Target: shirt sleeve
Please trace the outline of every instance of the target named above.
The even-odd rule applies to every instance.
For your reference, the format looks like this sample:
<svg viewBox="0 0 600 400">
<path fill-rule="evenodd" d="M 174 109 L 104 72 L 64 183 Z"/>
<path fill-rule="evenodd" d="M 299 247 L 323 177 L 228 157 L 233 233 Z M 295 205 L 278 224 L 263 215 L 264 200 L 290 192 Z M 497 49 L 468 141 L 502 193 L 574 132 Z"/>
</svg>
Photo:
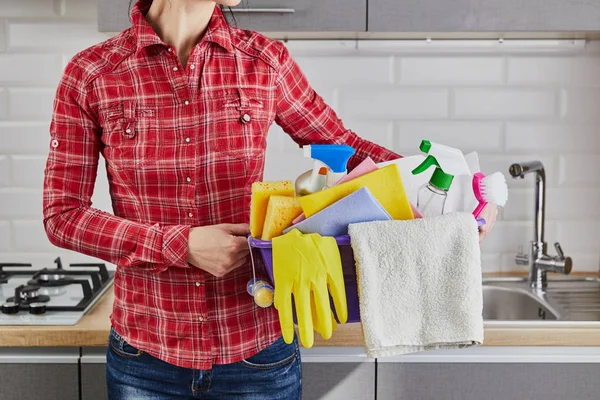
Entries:
<svg viewBox="0 0 600 400">
<path fill-rule="evenodd" d="M 280 56 L 280 67 L 277 84 L 277 104 L 276 123 L 301 146 L 311 144 L 345 144 L 354 148 L 357 154 L 349 160 L 349 169 L 352 169 L 368 156 L 376 162 L 390 161 L 401 156 L 374 143 L 361 138 L 357 134 L 346 128 L 336 114 L 312 88 L 300 68 L 290 55 L 286 47 L 282 45 L 283 49 Z"/>
<path fill-rule="evenodd" d="M 101 145 L 101 129 L 94 114 L 89 107 L 88 86 L 85 82 L 82 70 L 73 60 L 66 68 L 58 87 L 56 94 L 50 132 L 50 147 L 45 171 L 43 203 L 44 227 L 50 242 L 56 246 L 89 255 L 123 267 L 142 267 L 157 272 L 165 271 L 169 266 L 188 267 L 187 256 L 189 226 L 175 225 L 144 224 L 124 219 L 92 207 L 91 198 L 94 188 Z"/>
</svg>

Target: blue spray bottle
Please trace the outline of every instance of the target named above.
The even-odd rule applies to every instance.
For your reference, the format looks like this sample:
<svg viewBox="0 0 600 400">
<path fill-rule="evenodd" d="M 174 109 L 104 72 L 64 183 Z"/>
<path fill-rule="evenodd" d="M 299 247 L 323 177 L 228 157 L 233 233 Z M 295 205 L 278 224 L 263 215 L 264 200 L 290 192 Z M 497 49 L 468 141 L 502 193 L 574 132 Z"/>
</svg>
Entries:
<svg viewBox="0 0 600 400">
<path fill-rule="evenodd" d="M 314 168 L 300 175 L 296 180 L 295 185 L 296 196 L 300 196 L 307 195 L 336 185 L 347 173 L 347 164 L 350 158 L 355 154 L 355 150 L 351 146 L 334 144 L 324 144 L 320 145 L 308 145 L 303 147 L 305 157 L 314 159 Z"/>
</svg>

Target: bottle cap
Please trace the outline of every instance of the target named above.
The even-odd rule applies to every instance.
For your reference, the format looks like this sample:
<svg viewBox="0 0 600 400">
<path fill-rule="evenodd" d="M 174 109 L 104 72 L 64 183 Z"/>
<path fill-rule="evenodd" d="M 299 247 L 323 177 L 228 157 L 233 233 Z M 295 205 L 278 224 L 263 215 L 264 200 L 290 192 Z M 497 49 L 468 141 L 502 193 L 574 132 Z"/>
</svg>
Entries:
<svg viewBox="0 0 600 400">
<path fill-rule="evenodd" d="M 430 180 L 430 184 L 435 187 L 441 190 L 448 191 L 452 183 L 454 176 L 446 173 L 440 168 L 436 168 Z"/>
<path fill-rule="evenodd" d="M 431 142 L 428 140 L 422 140 L 421 144 L 420 145 L 420 150 L 425 153 L 429 153 L 429 152 L 431 148 Z"/>
</svg>

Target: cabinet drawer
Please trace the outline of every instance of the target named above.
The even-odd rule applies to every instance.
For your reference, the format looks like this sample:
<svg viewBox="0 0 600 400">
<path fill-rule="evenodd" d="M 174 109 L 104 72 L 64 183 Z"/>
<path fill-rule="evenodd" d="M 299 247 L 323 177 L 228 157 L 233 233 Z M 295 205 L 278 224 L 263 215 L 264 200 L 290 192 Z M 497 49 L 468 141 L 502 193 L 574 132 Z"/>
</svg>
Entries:
<svg viewBox="0 0 600 400">
<path fill-rule="evenodd" d="M 367 25 L 367 0 L 304 0 L 300 1 L 284 0 L 251 0 L 244 1 L 234 8 L 233 14 L 239 28 L 268 32 L 298 32 L 321 31 L 366 31 Z M 98 0 L 98 29 L 102 32 L 119 32 L 130 27 L 128 0 Z M 226 8 L 225 13 L 232 22 L 231 15 Z"/>
<path fill-rule="evenodd" d="M 600 30 L 600 2 L 596 0 L 534 0 L 452 0 L 368 0 L 368 31 L 382 32 L 511 32 L 596 31 Z"/>
<path fill-rule="evenodd" d="M 252 0 L 247 2 L 243 2 L 232 10 L 240 28 L 266 32 L 290 32 L 313 31 L 366 31 L 367 25 L 367 0 L 304 0 L 300 1 L 280 0 Z"/>
</svg>

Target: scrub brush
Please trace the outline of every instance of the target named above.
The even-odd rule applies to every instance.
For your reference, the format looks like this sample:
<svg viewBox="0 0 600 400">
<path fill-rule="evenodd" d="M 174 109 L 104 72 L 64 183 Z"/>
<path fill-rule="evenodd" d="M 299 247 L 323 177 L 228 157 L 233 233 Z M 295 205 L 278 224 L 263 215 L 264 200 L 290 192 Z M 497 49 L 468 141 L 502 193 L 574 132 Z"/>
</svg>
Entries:
<svg viewBox="0 0 600 400">
<path fill-rule="evenodd" d="M 505 177 L 501 172 L 496 172 L 489 176 L 486 176 L 479 172 L 473 175 L 473 188 L 474 194 L 479 203 L 473 212 L 474 218 L 478 218 L 483 209 L 489 202 L 499 207 L 504 207 L 508 199 L 508 189 Z"/>
</svg>

